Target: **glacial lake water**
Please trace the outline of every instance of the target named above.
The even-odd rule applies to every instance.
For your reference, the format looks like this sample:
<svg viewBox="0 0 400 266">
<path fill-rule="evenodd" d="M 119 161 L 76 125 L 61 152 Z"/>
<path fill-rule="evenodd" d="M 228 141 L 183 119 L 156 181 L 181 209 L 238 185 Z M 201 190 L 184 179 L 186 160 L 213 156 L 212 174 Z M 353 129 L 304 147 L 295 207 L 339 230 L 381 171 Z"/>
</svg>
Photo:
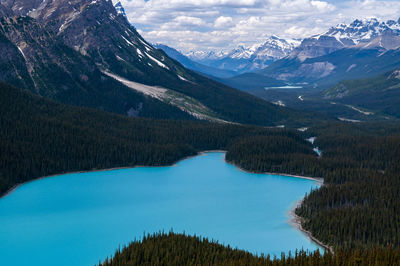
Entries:
<svg viewBox="0 0 400 266">
<path fill-rule="evenodd" d="M 300 89 L 304 88 L 302 86 L 286 85 L 286 86 L 271 87 L 267 87 L 263 88 L 266 90 L 275 89 Z"/>
<path fill-rule="evenodd" d="M 302 233 L 291 225 L 289 212 L 298 200 L 318 185 L 313 181 L 284 176 L 246 173 L 224 161 L 224 153 L 213 152 L 184 160 L 172 167 L 142 167 L 127 169 L 62 175 L 43 179 L 24 184 L 10 194 L 0 199 L 0 255 L 1 265 L 8 266 L 31 265 L 93 265 L 114 253 L 115 249 L 147 233 L 163 230 L 199 235 L 214 239 L 221 243 L 247 250 L 257 254 L 264 253 L 280 256 L 281 252 L 298 249 L 316 250 L 318 247 Z"/>
</svg>

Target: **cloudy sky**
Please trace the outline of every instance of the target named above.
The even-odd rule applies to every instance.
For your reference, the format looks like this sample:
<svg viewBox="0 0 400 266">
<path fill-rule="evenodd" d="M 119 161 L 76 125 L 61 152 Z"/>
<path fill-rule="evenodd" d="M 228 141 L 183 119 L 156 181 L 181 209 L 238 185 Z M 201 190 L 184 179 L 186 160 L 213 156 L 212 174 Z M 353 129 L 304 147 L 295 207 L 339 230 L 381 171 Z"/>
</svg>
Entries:
<svg viewBox="0 0 400 266">
<path fill-rule="evenodd" d="M 357 18 L 377 17 L 384 20 L 393 19 L 397 20 L 400 16 L 400 0 L 383 1 L 373 0 L 323 0 L 319 1 L 315 0 L 121 0 L 129 20 L 148 41 L 166 44 L 183 51 L 196 50 L 229 50 L 240 44 L 249 46 L 256 43 L 261 43 L 264 39 L 273 34 L 286 38 L 302 38 L 326 31 L 329 27 L 342 23 L 348 23 Z"/>
</svg>

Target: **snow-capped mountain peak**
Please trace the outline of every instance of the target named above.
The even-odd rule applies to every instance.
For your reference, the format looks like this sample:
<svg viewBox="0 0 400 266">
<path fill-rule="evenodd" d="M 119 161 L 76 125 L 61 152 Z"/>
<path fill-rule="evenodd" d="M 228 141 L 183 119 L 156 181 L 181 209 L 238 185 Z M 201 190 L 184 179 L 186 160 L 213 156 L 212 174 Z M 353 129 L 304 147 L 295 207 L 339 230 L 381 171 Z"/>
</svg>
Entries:
<svg viewBox="0 0 400 266">
<path fill-rule="evenodd" d="M 185 54 L 186 56 L 193 60 L 206 65 L 228 70 L 235 71 L 239 73 L 261 69 L 267 66 L 272 62 L 287 56 L 300 42 L 299 40 L 287 40 L 280 38 L 276 35 L 272 35 L 262 43 L 255 44 L 251 46 L 247 46 L 243 44 L 238 45 L 237 47 L 228 52 L 220 51 L 222 52 L 215 52 L 193 51 Z"/>
<path fill-rule="evenodd" d="M 114 6 L 117 12 L 117 14 L 124 16 L 126 19 L 127 17 L 127 16 L 125 12 L 125 10 L 120 1 L 118 1 L 118 2 L 114 4 Z"/>
<path fill-rule="evenodd" d="M 313 36 L 315 38 L 319 38 L 322 36 L 330 36 L 335 38 L 339 41 L 343 42 L 343 40 L 347 41 L 346 43 L 352 43 L 348 41 L 351 41 L 356 45 L 361 42 L 365 42 L 370 41 L 375 38 L 381 35 L 387 31 L 392 31 L 395 33 L 400 34 L 400 25 L 399 21 L 390 20 L 385 22 L 376 18 L 368 18 L 360 20 L 358 18 L 349 24 L 340 24 L 335 27 L 331 27 L 328 31 L 320 35 Z"/>
<path fill-rule="evenodd" d="M 246 47 L 243 45 L 239 45 L 239 46 L 231 51 L 227 56 L 233 59 L 250 59 L 253 54 L 255 52 L 250 49 L 252 48 Z"/>
<path fill-rule="evenodd" d="M 213 60 L 222 58 L 227 57 L 225 56 L 229 53 L 222 51 L 218 52 L 210 51 L 189 51 L 191 52 L 184 53 L 184 55 L 191 59 L 195 61 L 209 60 Z"/>
<path fill-rule="evenodd" d="M 255 57 L 259 58 L 268 57 L 275 60 L 278 59 L 282 58 L 286 56 L 294 49 L 296 45 L 296 41 L 290 40 L 292 41 L 288 41 L 284 39 L 282 39 L 274 35 L 271 36 L 271 37 L 266 40 L 263 44 L 258 47 L 254 53 Z"/>
<path fill-rule="evenodd" d="M 380 49 L 385 50 L 395 49 L 400 47 L 400 18 L 399 21 L 390 20 L 386 22 L 376 18 L 368 18 L 364 19 L 357 19 L 348 24 L 340 24 L 321 34 L 310 37 L 303 40 L 300 46 L 291 53 L 290 57 L 296 57 L 302 61 L 306 59 L 325 55 L 344 48 Z"/>
</svg>

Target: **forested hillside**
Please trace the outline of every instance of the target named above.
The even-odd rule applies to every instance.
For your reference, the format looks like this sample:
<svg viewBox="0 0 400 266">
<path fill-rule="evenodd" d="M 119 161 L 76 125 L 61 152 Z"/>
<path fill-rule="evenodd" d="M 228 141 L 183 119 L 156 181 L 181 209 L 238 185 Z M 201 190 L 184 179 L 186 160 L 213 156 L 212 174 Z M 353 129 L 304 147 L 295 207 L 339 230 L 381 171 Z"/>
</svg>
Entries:
<svg viewBox="0 0 400 266">
<path fill-rule="evenodd" d="M 309 164 L 310 161 L 317 161 L 317 155 L 310 147 L 310 143 L 297 134 L 296 138 L 280 137 L 260 136 L 250 137 L 237 142 L 231 146 L 226 156 L 227 161 L 239 166 L 244 169 L 254 172 L 266 172 L 309 175 L 312 168 Z M 285 150 L 281 148 L 285 146 Z M 311 175 L 316 177 L 316 174 Z"/>
<path fill-rule="evenodd" d="M 269 256 L 256 256 L 248 252 L 223 246 L 217 242 L 208 239 L 195 236 L 187 236 L 180 234 L 170 233 L 163 233 L 155 234 L 144 237 L 141 242 L 136 241 L 116 252 L 114 256 L 104 262 L 99 264 L 100 266 L 161 265 L 272 265 L 276 266 L 285 265 L 333 265 L 398 265 L 400 262 L 400 250 L 389 248 L 384 249 L 378 248 L 366 251 L 359 250 L 355 251 L 339 251 L 333 255 L 327 252 L 323 255 L 318 252 L 310 253 L 303 251 L 296 252 L 290 256 L 283 255 L 278 258 L 272 258 Z"/>
<path fill-rule="evenodd" d="M 348 80 L 342 81 L 334 86 L 322 92 L 323 96 L 325 99 L 339 103 L 356 106 L 360 109 L 365 110 L 372 114 L 379 114 L 386 117 L 391 117 L 400 118 L 400 107 L 399 103 L 400 91 L 400 70 L 393 70 L 382 75 L 377 76 L 364 79 Z"/>
<path fill-rule="evenodd" d="M 16 184 L 39 177 L 67 172 L 141 165 L 169 165 L 185 157 L 204 150 L 227 149 L 238 140 L 251 136 L 273 136 L 278 139 L 282 137 L 297 142 L 304 142 L 294 131 L 228 124 L 215 124 L 203 122 L 186 121 L 157 120 L 138 118 L 131 118 L 92 109 L 73 107 L 57 103 L 5 84 L 0 84 L 0 155 L 0 195 Z M 308 149 L 313 149 L 309 144 Z M 285 146 L 280 148 L 285 151 Z"/>
<path fill-rule="evenodd" d="M 232 146 L 226 156 L 228 160 L 246 169 L 257 171 L 279 172 L 318 177 L 323 177 L 325 186 L 307 195 L 301 206 L 296 210 L 296 214 L 303 217 L 303 227 L 308 230 L 318 239 L 327 244 L 336 248 L 369 248 L 377 246 L 384 247 L 391 245 L 400 247 L 400 201 L 398 196 L 400 192 L 400 126 L 395 124 L 388 124 L 382 123 L 353 125 L 341 123 L 327 124 L 310 130 L 309 134 L 317 137 L 315 144 L 323 150 L 322 157 L 311 156 L 299 148 L 292 148 L 295 153 L 286 155 L 285 160 L 279 161 L 269 153 L 275 148 L 259 138 L 247 139 Z"/>
</svg>

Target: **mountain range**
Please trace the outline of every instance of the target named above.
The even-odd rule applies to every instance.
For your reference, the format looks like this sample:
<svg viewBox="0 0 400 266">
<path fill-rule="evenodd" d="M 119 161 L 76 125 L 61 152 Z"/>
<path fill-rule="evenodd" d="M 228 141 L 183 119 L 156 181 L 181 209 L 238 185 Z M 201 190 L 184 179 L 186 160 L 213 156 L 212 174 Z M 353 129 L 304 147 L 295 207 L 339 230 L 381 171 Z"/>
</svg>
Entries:
<svg viewBox="0 0 400 266">
<path fill-rule="evenodd" d="M 273 35 L 272 34 L 265 42 L 248 47 L 241 45 L 234 49 L 228 52 L 217 52 L 192 51 L 185 54 L 191 60 L 204 65 L 215 68 L 226 70 L 233 71 L 237 74 L 259 70 L 265 68 L 273 62 L 289 55 L 300 42 L 299 40 L 286 40 Z"/>
<path fill-rule="evenodd" d="M 52 99 L 68 104 L 90 107 L 132 116 L 181 119 L 198 119 L 219 122 L 247 123 L 265 125 L 277 125 L 312 120 L 308 114 L 300 114 L 290 109 L 282 108 L 214 81 L 187 69 L 161 50 L 155 48 L 142 37 L 128 21 L 120 3 L 115 7 L 111 0 L 32 0 L 0 0 L 0 46 L 2 52 L 0 56 L 0 80 Z"/>
<path fill-rule="evenodd" d="M 228 69 L 237 71 L 239 73 L 255 71 L 266 67 L 273 62 L 286 57 L 293 58 L 297 58 L 303 61 L 308 58 L 312 58 L 325 55 L 344 48 L 361 48 L 366 49 L 381 48 L 386 50 L 400 48 L 400 18 L 397 22 L 396 20 L 381 21 L 375 18 L 361 20 L 357 19 L 349 24 L 340 24 L 321 34 L 316 35 L 303 39 L 290 39 L 286 40 L 273 35 L 263 43 L 247 47 L 241 45 L 229 52 L 216 52 L 192 51 L 185 54 L 191 60 L 211 66 L 215 66 L 221 69 Z M 247 60 L 247 65 L 240 65 Z M 233 63 L 236 59 L 236 65 Z"/>
<path fill-rule="evenodd" d="M 269 87 L 282 86 L 286 84 L 295 84 L 311 88 L 319 87 L 326 88 L 344 79 L 362 78 L 382 74 L 399 66 L 400 59 L 397 51 L 400 47 L 400 20 L 394 20 L 382 21 L 375 18 L 361 20 L 357 19 L 348 24 L 340 24 L 329 29 L 325 32 L 302 40 L 286 40 L 273 35 L 263 43 L 248 47 L 240 46 L 229 52 L 215 52 L 193 51 L 183 54 L 175 50 L 169 55 L 192 70 L 205 74 L 225 84 L 241 90 L 250 91 L 259 90 Z M 158 46 L 166 52 L 174 48 Z M 219 72 L 223 70 L 231 72 Z"/>
<path fill-rule="evenodd" d="M 385 22 L 374 19 L 356 20 L 349 24 L 341 24 L 335 27 L 330 28 L 327 32 L 304 39 L 299 46 L 295 47 L 289 55 L 281 59 L 274 62 L 266 68 L 258 71 L 253 75 L 253 79 L 260 80 L 262 76 L 288 83 L 289 84 L 298 84 L 304 87 L 321 88 L 326 88 L 333 85 L 341 80 L 363 78 L 369 77 L 381 74 L 394 69 L 400 66 L 400 21 L 390 20 Z M 228 80 L 226 83 L 238 88 L 249 90 L 254 88 L 251 84 L 256 82 L 249 80 L 247 85 L 236 86 Z M 268 83 L 261 84 L 256 88 L 269 87 Z"/>
<path fill-rule="evenodd" d="M 340 24 L 321 34 L 304 39 L 298 47 L 296 47 L 289 57 L 292 58 L 296 58 L 302 61 L 308 58 L 313 58 L 325 55 L 344 48 L 377 49 L 387 50 L 399 48 L 400 46 L 400 18 L 398 21 L 390 20 L 386 22 L 374 18 L 369 19 L 355 20 L 349 24 Z"/>
<path fill-rule="evenodd" d="M 222 78 L 227 78 L 232 77 L 236 75 L 236 72 L 231 70 L 227 70 L 209 66 L 197 62 L 191 59 L 175 49 L 166 45 L 160 44 L 152 44 L 155 48 L 163 50 L 168 56 L 176 60 L 180 63 L 187 68 L 203 74 L 207 76 Z"/>
</svg>

